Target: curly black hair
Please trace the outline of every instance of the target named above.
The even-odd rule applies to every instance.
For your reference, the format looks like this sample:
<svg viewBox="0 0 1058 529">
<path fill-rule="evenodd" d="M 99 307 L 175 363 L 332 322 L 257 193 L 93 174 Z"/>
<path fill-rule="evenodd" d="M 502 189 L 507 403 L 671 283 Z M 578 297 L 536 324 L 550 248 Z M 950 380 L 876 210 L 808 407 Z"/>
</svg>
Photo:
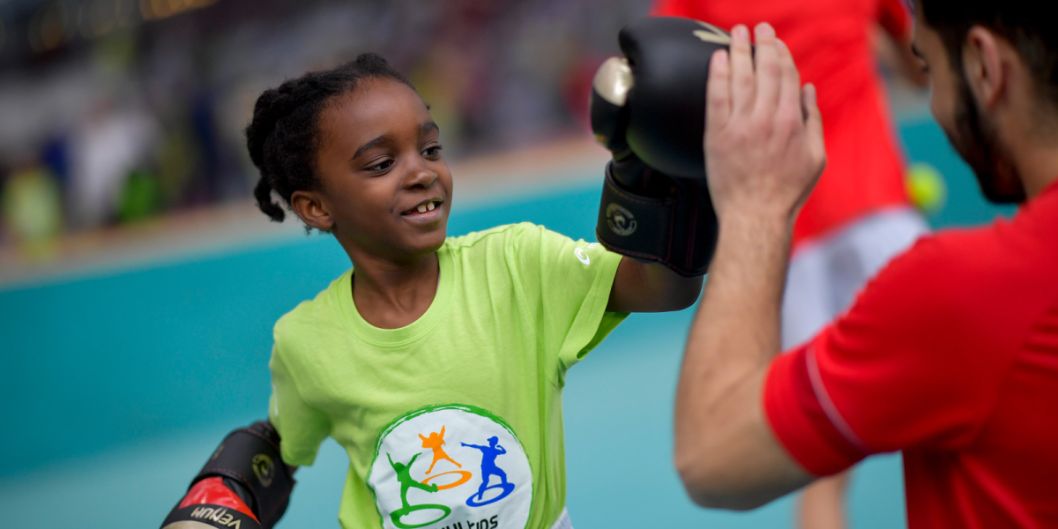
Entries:
<svg viewBox="0 0 1058 529">
<path fill-rule="evenodd" d="M 286 216 L 283 208 L 273 200 L 272 191 L 276 192 L 289 209 L 293 191 L 318 188 L 319 182 L 315 164 L 315 158 L 319 137 L 318 123 L 320 112 L 330 98 L 355 89 L 360 80 L 371 78 L 383 78 L 395 80 L 413 88 L 410 82 L 377 54 L 365 53 L 348 63 L 332 69 L 307 73 L 300 77 L 283 82 L 279 87 L 266 90 L 256 100 L 252 121 L 246 129 L 247 148 L 252 161 L 259 171 L 260 179 L 253 192 L 259 209 L 275 222 L 282 222 Z"/>
</svg>

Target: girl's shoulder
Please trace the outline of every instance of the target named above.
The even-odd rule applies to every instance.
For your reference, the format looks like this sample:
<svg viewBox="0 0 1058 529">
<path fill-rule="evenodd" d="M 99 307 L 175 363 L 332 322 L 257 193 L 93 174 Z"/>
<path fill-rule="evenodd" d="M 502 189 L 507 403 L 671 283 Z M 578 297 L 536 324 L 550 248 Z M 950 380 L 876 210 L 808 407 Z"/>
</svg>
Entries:
<svg viewBox="0 0 1058 529">
<path fill-rule="evenodd" d="M 482 230 L 472 232 L 462 235 L 449 237 L 444 245 L 448 251 L 463 251 L 493 245 L 505 245 L 515 244 L 533 237 L 539 237 L 541 232 L 546 231 L 545 227 L 529 222 L 522 222 L 518 223 L 505 224 Z"/>
<path fill-rule="evenodd" d="M 488 229 L 448 238 L 441 251 L 446 252 L 453 256 L 472 256 L 476 258 L 491 256 L 506 258 L 516 257 L 523 261 L 531 255 L 552 255 L 560 253 L 564 255 L 566 251 L 585 243 L 581 240 L 576 241 L 568 236 L 532 222 L 522 222 L 497 226 Z"/>
<path fill-rule="evenodd" d="M 555 234 L 542 225 L 529 222 L 518 222 L 511 224 L 501 224 L 488 229 L 452 237 L 444 242 L 444 251 L 456 254 L 469 252 L 473 253 L 482 252 L 521 252 L 539 246 L 542 239 Z"/>
<path fill-rule="evenodd" d="M 306 328 L 315 329 L 325 326 L 331 321 L 340 321 L 343 309 L 342 304 L 343 297 L 341 293 L 351 291 L 351 268 L 333 280 L 329 285 L 319 292 L 312 298 L 301 302 L 277 320 L 274 331 L 277 338 L 282 334 L 288 335 L 298 333 Z"/>
</svg>

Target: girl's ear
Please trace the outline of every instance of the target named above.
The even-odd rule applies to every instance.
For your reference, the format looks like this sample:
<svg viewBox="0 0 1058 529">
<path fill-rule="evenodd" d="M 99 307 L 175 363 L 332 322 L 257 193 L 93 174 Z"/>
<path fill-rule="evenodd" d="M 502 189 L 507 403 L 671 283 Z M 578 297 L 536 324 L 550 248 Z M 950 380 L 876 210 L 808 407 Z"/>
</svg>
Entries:
<svg viewBox="0 0 1058 529">
<path fill-rule="evenodd" d="M 290 203 L 293 210 L 304 223 L 310 227 L 326 232 L 331 232 L 334 225 L 334 221 L 324 198 L 318 191 L 304 191 L 300 190 L 294 192 L 291 196 Z"/>
</svg>

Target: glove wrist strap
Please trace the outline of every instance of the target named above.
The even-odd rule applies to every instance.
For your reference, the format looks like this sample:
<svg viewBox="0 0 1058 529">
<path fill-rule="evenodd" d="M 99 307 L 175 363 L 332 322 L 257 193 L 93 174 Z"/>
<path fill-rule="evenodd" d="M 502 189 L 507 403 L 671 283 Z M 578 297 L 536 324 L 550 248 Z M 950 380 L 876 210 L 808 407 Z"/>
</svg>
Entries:
<svg viewBox="0 0 1058 529">
<path fill-rule="evenodd" d="M 705 183 L 682 179 L 670 179 L 671 185 L 656 196 L 647 196 L 629 191 L 615 177 L 613 163 L 607 165 L 596 231 L 598 241 L 611 251 L 640 260 L 657 262 L 665 265 L 677 273 L 687 277 L 703 275 L 707 270 L 716 242 L 716 221 Z"/>
</svg>

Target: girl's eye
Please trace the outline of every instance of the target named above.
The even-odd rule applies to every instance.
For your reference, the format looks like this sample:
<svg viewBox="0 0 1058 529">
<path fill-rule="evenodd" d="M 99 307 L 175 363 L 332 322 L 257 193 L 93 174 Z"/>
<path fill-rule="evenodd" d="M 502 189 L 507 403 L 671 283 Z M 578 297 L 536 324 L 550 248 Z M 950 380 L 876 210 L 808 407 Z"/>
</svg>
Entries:
<svg viewBox="0 0 1058 529">
<path fill-rule="evenodd" d="M 432 145 L 428 147 L 423 150 L 423 155 L 427 158 L 433 160 L 439 159 L 441 155 L 442 146 L 438 144 L 436 145 Z"/>
<path fill-rule="evenodd" d="M 379 173 L 384 172 L 390 168 L 394 164 L 393 160 L 386 159 L 371 165 L 367 166 L 366 169 L 370 171 Z"/>
</svg>

